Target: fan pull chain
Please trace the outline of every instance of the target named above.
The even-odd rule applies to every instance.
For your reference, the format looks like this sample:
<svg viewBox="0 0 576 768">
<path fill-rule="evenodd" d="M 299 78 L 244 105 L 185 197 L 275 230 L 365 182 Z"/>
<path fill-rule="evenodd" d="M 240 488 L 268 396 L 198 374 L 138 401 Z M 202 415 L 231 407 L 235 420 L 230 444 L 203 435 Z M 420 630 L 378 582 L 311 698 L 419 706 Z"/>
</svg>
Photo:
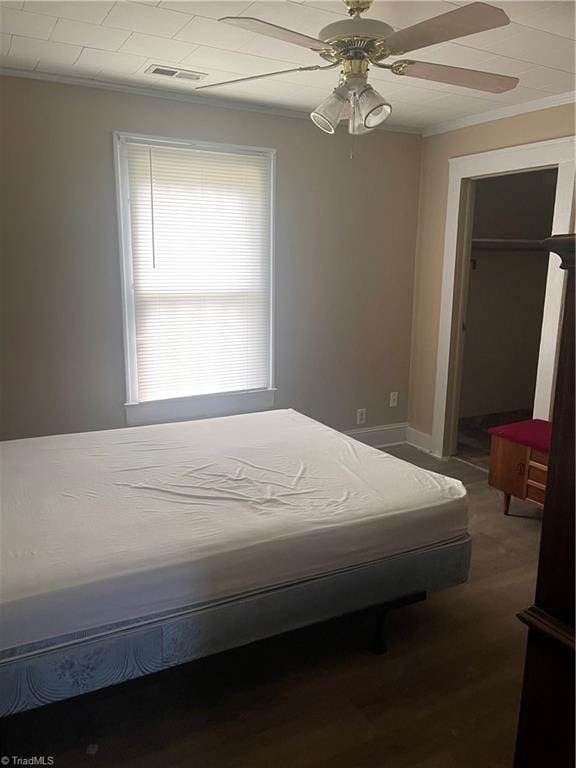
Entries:
<svg viewBox="0 0 576 768">
<path fill-rule="evenodd" d="M 351 136 L 351 145 L 349 159 L 354 161 L 355 157 L 355 146 L 356 134 L 355 130 L 356 120 L 356 107 L 357 107 L 355 94 L 352 94 L 351 102 L 352 102 L 351 116 L 350 120 L 351 120 L 352 129 Z"/>
</svg>

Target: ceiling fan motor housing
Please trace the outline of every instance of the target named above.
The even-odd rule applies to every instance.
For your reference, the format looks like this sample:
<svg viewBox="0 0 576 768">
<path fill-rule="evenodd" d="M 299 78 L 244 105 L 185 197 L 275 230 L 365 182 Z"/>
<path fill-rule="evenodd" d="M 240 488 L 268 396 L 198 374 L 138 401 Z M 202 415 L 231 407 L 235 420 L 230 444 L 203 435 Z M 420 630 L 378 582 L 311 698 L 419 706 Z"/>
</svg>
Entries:
<svg viewBox="0 0 576 768">
<path fill-rule="evenodd" d="M 383 39 L 388 36 L 394 31 L 393 27 L 383 21 L 356 16 L 351 19 L 343 19 L 332 23 L 322 28 L 319 33 L 318 38 L 324 42 L 329 43 L 335 40 L 357 37 L 365 37 L 373 39 Z"/>
<path fill-rule="evenodd" d="M 376 59 L 385 58 L 388 53 L 384 44 L 384 39 L 395 31 L 391 26 L 382 21 L 355 16 L 355 17 L 334 22 L 324 27 L 320 32 L 318 38 L 332 47 L 330 51 L 320 52 L 321 56 L 330 61 L 340 61 L 357 58 Z"/>
</svg>

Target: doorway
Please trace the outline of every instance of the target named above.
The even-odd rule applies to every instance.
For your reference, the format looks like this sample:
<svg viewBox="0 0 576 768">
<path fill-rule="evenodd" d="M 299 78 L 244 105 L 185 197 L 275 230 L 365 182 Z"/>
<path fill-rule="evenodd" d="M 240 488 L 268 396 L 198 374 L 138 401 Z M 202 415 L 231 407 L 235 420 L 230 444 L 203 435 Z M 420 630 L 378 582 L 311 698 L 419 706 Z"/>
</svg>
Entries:
<svg viewBox="0 0 576 768">
<path fill-rule="evenodd" d="M 455 455 L 458 428 L 459 400 L 467 293 L 473 223 L 475 182 L 486 178 L 549 169 L 557 169 L 557 177 L 552 234 L 569 233 L 573 227 L 573 211 L 576 165 L 573 138 L 566 137 L 451 158 L 449 162 L 448 192 L 444 244 L 444 252 L 433 408 L 432 434 L 426 446 L 432 454 L 440 457 Z M 550 419 L 559 341 L 559 330 L 563 308 L 566 280 L 557 254 L 549 253 L 534 405 L 534 418 Z"/>
<path fill-rule="evenodd" d="M 558 173 L 556 168 L 476 179 L 472 184 L 472 232 L 462 335 L 462 359 L 456 424 L 456 455 L 483 468 L 489 468 L 489 427 L 532 418 L 533 414 L 549 255 L 541 249 L 540 242 L 551 235 Z"/>
</svg>

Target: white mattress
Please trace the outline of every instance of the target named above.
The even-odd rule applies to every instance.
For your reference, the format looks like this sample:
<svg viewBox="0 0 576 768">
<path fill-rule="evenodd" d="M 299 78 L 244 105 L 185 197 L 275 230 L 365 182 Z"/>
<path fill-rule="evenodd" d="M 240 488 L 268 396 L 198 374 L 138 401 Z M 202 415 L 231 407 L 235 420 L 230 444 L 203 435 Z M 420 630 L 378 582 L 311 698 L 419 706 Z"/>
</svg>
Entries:
<svg viewBox="0 0 576 768">
<path fill-rule="evenodd" d="M 362 444 L 290 409 L 207 420 L 13 441 L 3 444 L 1 626 L 1 648 L 9 648 L 67 633 L 280 585 L 418 549 L 455 541 L 468 531 L 465 492 L 462 483 L 422 469 Z"/>
</svg>

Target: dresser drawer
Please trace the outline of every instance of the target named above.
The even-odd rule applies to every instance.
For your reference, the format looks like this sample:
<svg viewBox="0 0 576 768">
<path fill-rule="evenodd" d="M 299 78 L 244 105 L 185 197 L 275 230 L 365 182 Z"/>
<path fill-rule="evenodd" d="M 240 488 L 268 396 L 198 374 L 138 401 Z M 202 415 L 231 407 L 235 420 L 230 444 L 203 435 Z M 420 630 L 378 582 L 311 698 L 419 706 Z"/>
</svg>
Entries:
<svg viewBox="0 0 576 768">
<path fill-rule="evenodd" d="M 540 464 L 537 464 L 531 461 L 530 460 L 528 467 L 528 480 L 531 480 L 541 485 L 546 486 L 547 480 L 547 468 Z"/>
<path fill-rule="evenodd" d="M 526 499 L 530 500 L 539 506 L 543 506 L 545 498 L 545 488 L 541 487 L 540 484 L 533 484 L 533 481 L 528 480 L 526 487 Z"/>
<path fill-rule="evenodd" d="M 540 452 L 535 449 L 531 449 L 530 458 L 531 461 L 544 466 L 548 467 L 548 454 Z"/>
</svg>

